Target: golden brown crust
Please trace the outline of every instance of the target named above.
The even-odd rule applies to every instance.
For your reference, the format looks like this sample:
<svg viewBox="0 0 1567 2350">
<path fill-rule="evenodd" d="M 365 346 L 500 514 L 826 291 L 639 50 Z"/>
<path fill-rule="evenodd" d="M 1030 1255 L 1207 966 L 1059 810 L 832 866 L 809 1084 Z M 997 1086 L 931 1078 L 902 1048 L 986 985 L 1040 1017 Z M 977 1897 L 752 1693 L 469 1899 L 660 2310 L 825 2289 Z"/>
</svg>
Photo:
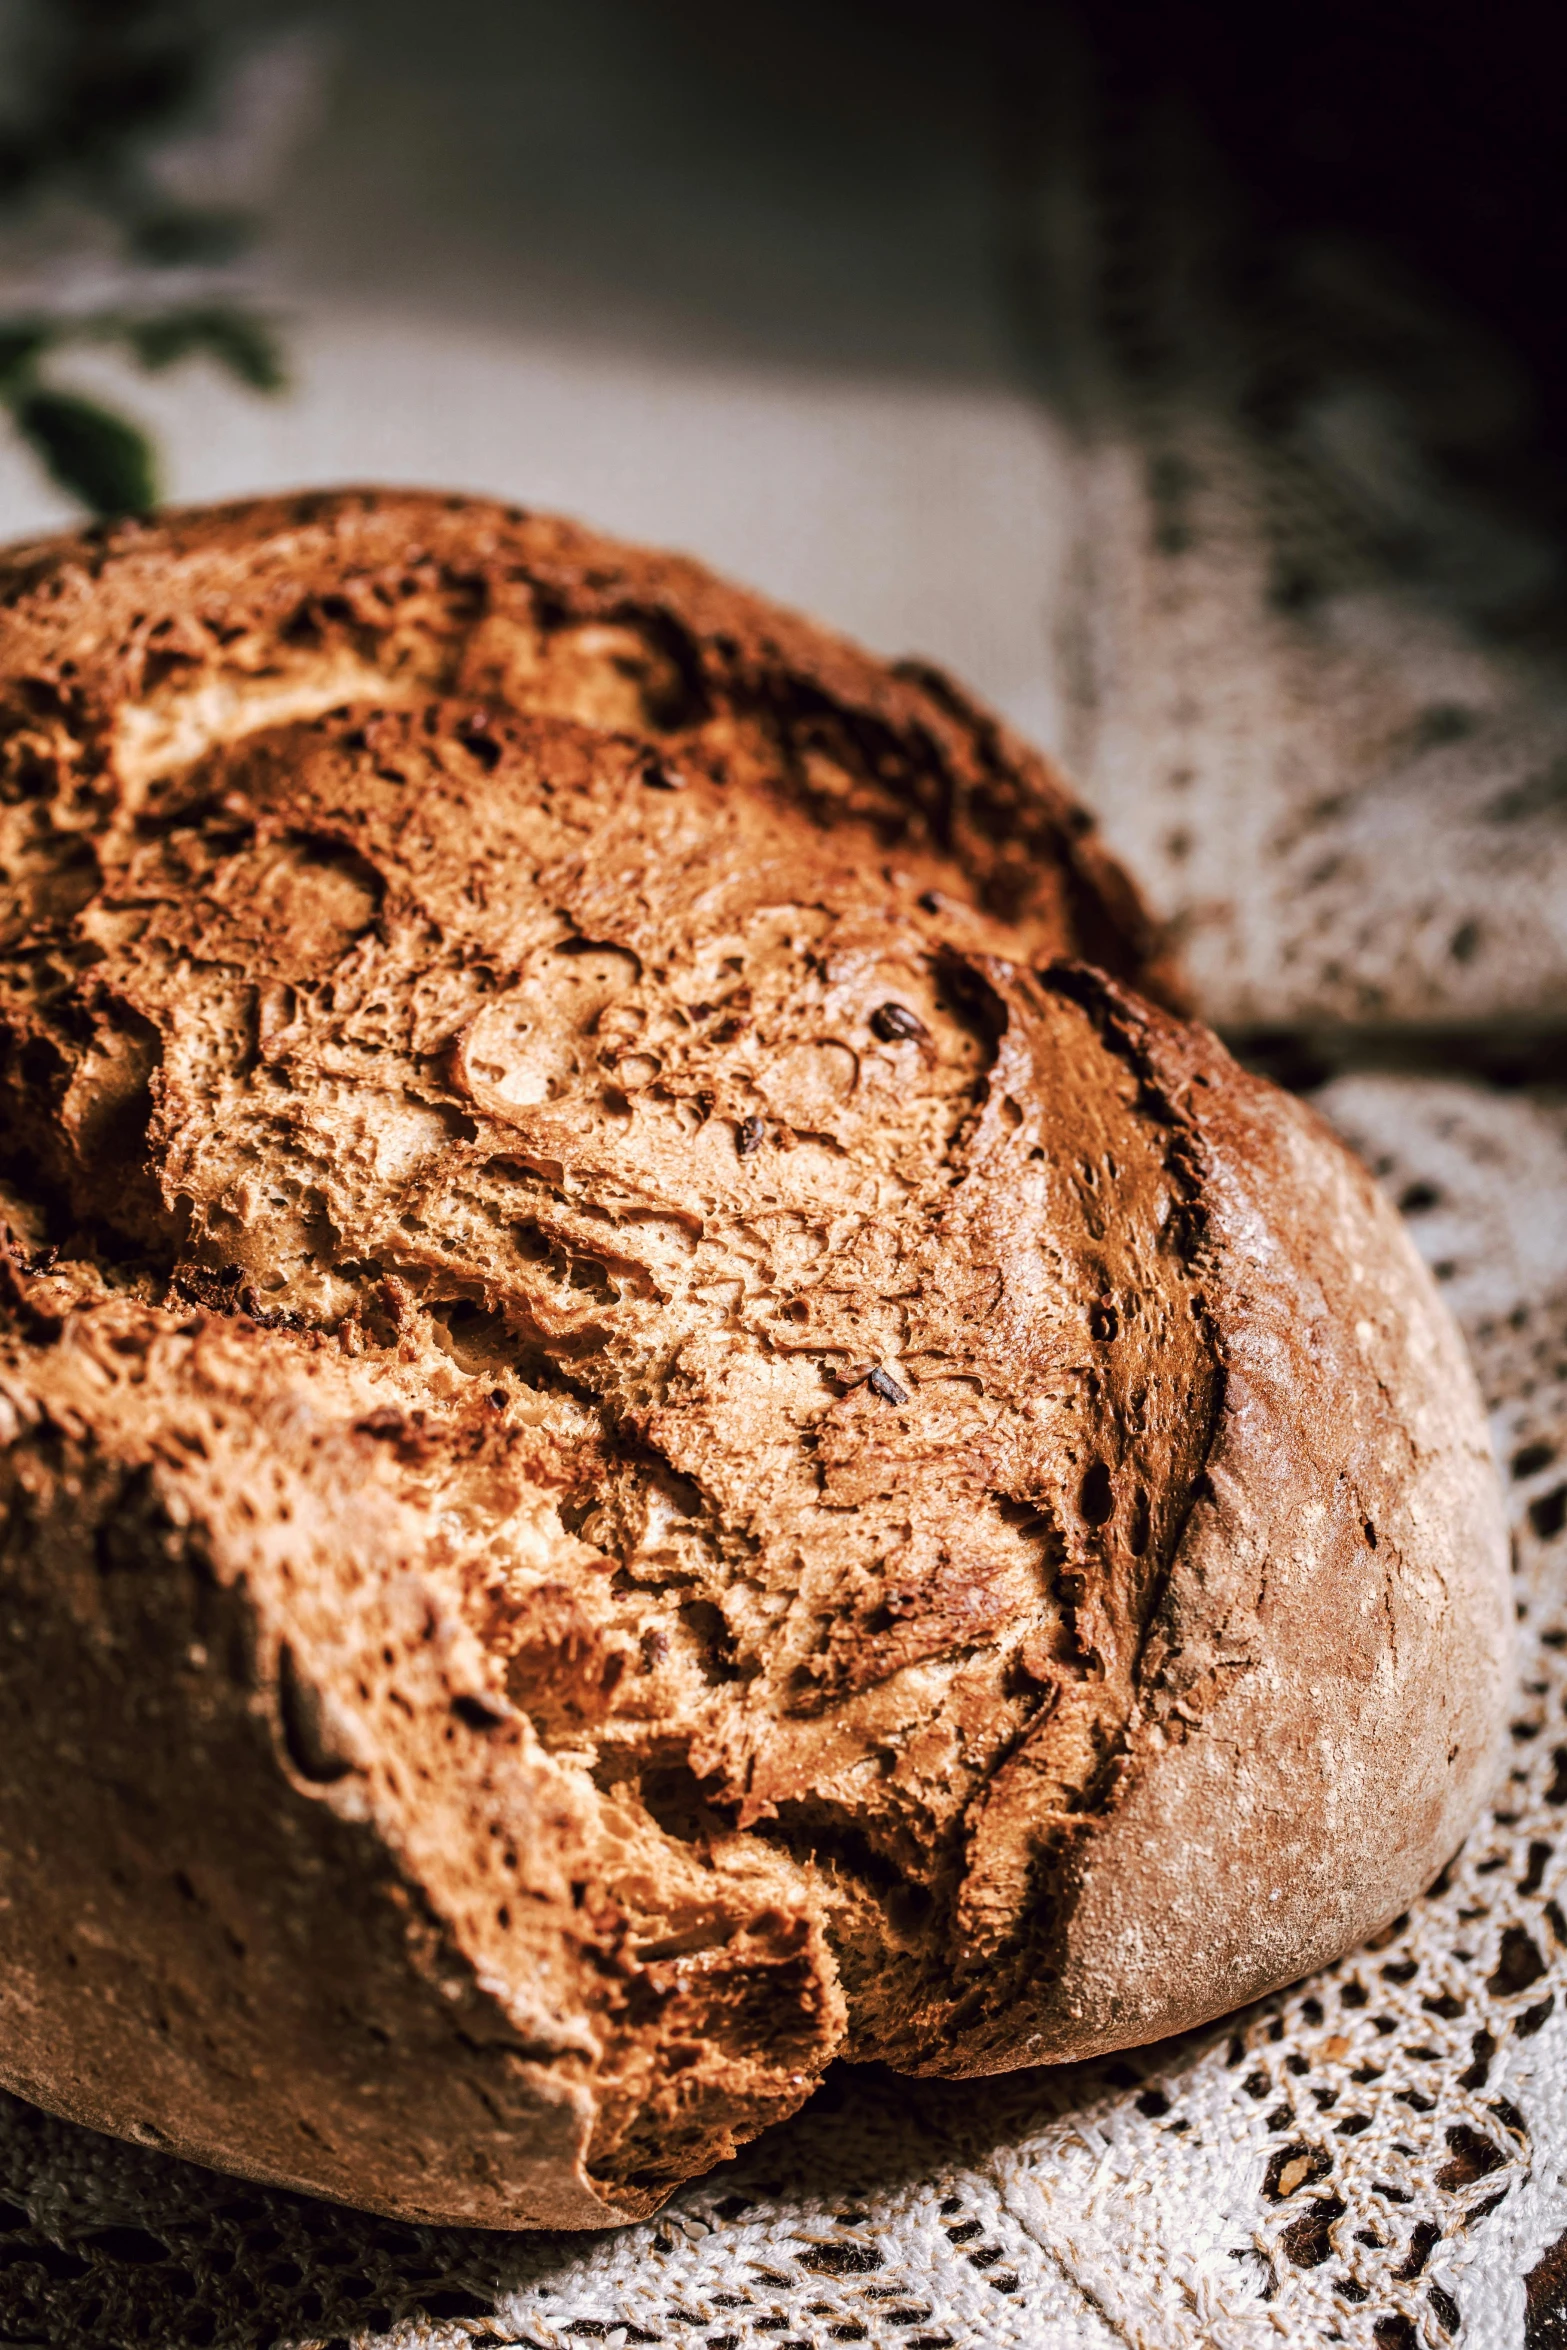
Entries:
<svg viewBox="0 0 1567 2350">
<path fill-rule="evenodd" d="M 415 700 L 442 691 L 629 732 L 736 777 L 779 777 L 826 822 L 854 810 L 896 847 L 912 827 L 940 841 L 964 876 L 963 890 L 1031 936 L 1073 947 L 1161 999 L 1179 992 L 1174 966 L 1132 888 L 1055 770 L 927 663 L 886 664 L 682 558 L 615 543 L 563 521 L 472 498 L 363 489 L 274 498 L 173 514 L 153 527 L 124 522 L 0 556 L 0 719 L 22 776 L 62 752 L 86 812 L 106 753 L 124 791 L 191 761 L 208 742 L 364 697 Z"/>
<path fill-rule="evenodd" d="M 686 565 L 473 501 L 351 493 L 238 508 L 16 556 L 0 580 L 0 694 L 9 712 L 0 1076 L 14 1243 L 0 1377 L 7 1412 L 4 1708 L 14 1731 L 3 1839 L 22 1892 L 0 1916 L 9 2080 L 41 2101 L 231 2166 L 422 2217 L 589 2226 L 640 2210 L 806 2096 L 834 2054 L 962 2073 L 1147 2039 L 1295 1974 L 1396 1910 L 1457 1842 L 1488 1765 L 1505 1645 L 1495 1500 L 1468 1372 L 1394 1218 L 1308 1115 L 1107 975 L 1164 985 L 1136 901 L 1050 773 L 930 673 L 893 672 Z M 1188 1857 L 1208 1839 L 1218 1890 L 1192 1901 Z M 52 1888 L 37 1884 L 44 1847 L 74 1856 Z"/>
<path fill-rule="evenodd" d="M 1308 1107 L 1239 1070 L 1205 1030 L 1175 1022 L 1096 974 L 1061 974 L 1185 1141 L 1196 1218 L 1202 1298 L 1219 1374 L 1210 1435 L 1163 1585 L 1146 1613 L 1134 1695 L 1108 1776 L 1054 1841 L 1045 1866 L 1051 1895 L 1025 1944 L 1018 2001 L 987 2049 L 982 2035 L 939 2073 L 1081 2058 L 1179 2031 L 1297 1979 L 1357 1944 L 1408 1904 L 1461 1842 L 1493 1773 L 1511 1670 L 1510 1593 L 1499 1494 L 1479 1396 L 1460 1339 L 1401 1224 L 1366 1172 Z"/>
</svg>

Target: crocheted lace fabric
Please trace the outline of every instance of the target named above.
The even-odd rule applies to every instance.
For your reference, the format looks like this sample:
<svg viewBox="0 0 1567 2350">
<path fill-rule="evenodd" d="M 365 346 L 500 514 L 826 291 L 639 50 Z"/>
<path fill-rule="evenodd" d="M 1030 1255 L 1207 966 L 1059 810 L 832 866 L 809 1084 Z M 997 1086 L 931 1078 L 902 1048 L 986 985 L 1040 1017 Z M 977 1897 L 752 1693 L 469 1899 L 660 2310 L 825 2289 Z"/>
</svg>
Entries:
<svg viewBox="0 0 1567 2350">
<path fill-rule="evenodd" d="M 1563 548 L 1520 459 L 1530 397 L 1508 353 L 1383 253 L 1338 237 L 1277 239 L 1256 229 L 1190 122 L 1167 99 L 1094 81 L 1042 9 L 1035 80 L 1019 75 L 1011 222 L 1015 324 L 1043 402 L 1061 426 L 1077 510 L 1055 616 L 1055 691 L 1067 763 L 1140 880 L 1178 926 L 1207 1017 L 1234 1030 L 1286 1024 L 1388 1030 L 1495 1019 L 1534 1024 L 1567 1012 L 1567 676 Z"/>
<path fill-rule="evenodd" d="M 601 2237 L 505 2237 L 409 2227 L 220 2178 L 0 2100 L 0 2338 L 9 2343 L 258 2350 L 472 2344 L 750 2350 L 855 2341 L 893 2350 L 1311 2350 L 1328 2341 L 1386 2350 L 1567 2346 L 1567 1111 L 1555 1095 L 1369 1069 L 1336 1077 L 1317 1098 L 1391 1188 L 1465 1326 L 1491 1406 L 1515 1524 L 1521 1673 L 1510 1755 L 1492 1810 L 1436 1886 L 1372 1948 L 1189 2041 L 1097 2066 L 949 2086 L 844 2070 L 808 2108 L 644 2225 Z M 1542 1023 L 1567 1009 L 1566 671 L 1512 615 L 1545 593 L 1555 555 L 1525 523 L 1447 485 L 1432 450 L 1507 427 L 1498 367 L 1412 291 L 1368 280 L 1363 256 L 1297 255 L 1260 310 L 1226 309 L 1195 179 L 1141 135 L 1049 149 L 1016 191 L 1023 274 L 1060 331 L 1037 335 L 1040 383 L 1074 441 L 1083 508 L 1057 636 L 1076 767 L 1118 842 L 1183 929 L 1206 1011 L 1243 1029 L 1286 1023 L 1372 1036 L 1488 1021 Z"/>
</svg>

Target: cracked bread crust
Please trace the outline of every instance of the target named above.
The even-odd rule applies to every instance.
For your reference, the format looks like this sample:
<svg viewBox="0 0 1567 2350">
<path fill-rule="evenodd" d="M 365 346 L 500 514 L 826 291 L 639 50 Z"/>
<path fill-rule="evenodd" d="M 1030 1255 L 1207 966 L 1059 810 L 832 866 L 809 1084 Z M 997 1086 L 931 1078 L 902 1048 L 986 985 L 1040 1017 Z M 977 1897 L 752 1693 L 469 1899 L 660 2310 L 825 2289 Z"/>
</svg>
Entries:
<svg viewBox="0 0 1567 2350">
<path fill-rule="evenodd" d="M 1503 1695 L 1507 1621 L 1498 1506 L 1468 1367 L 1397 1221 L 1325 1128 L 1122 983 L 1169 992 L 1135 900 L 1051 775 L 930 673 L 892 672 L 686 566 L 476 502 L 357 493 L 237 508 L 16 556 L 0 585 L 0 692 L 9 708 L 0 1072 L 11 1248 L 0 1347 L 4 1455 L 5 2079 L 47 2106 L 232 2168 L 423 2219 L 590 2226 L 637 2214 L 804 2099 L 835 2055 L 951 2074 L 1088 2054 L 1184 2027 L 1305 1970 L 1386 1921 L 1449 1855 L 1483 1790 Z"/>
</svg>

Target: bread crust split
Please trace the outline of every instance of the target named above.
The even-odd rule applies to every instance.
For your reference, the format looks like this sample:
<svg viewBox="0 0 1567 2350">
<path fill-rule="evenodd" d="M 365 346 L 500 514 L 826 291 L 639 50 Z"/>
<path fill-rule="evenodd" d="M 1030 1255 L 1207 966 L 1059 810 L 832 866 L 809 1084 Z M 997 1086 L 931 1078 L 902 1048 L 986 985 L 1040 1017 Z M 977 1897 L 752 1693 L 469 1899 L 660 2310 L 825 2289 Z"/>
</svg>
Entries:
<svg viewBox="0 0 1567 2350">
<path fill-rule="evenodd" d="M 931 671 L 888 667 L 682 563 L 480 501 L 369 491 L 260 502 L 16 550 L 0 570 L 3 769 L 0 1715 L 4 1728 L 0 2079 L 68 2116 L 232 2170 L 425 2221 L 592 2228 L 638 2215 L 806 2098 L 834 2057 L 950 2076 L 1084 2057 L 1195 2025 L 1329 1960 L 1405 1906 L 1458 1845 L 1486 1788 L 1505 1699 L 1509 1622 L 1501 1517 L 1479 1403 L 1455 1333 L 1394 1215 L 1326 1127 L 1178 1016 L 1155 932 L 1056 775 Z"/>
</svg>

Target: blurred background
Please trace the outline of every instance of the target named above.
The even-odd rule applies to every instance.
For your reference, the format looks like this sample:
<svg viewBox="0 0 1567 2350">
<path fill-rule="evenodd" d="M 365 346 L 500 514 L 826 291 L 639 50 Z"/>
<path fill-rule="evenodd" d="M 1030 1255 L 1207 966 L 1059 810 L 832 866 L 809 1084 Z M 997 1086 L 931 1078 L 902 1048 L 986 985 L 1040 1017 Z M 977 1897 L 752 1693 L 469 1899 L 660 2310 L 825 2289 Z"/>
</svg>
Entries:
<svg viewBox="0 0 1567 2350">
<path fill-rule="evenodd" d="M 690 551 L 884 650 L 943 662 L 1067 764 L 1160 910 L 1181 928 L 1203 1008 L 1286 1074 L 1326 1073 L 1344 1045 L 1537 1070 L 1567 1016 L 1567 683 L 1562 650 L 1567 241 L 1556 139 L 1567 32 L 1512 9 L 1329 0 L 1310 11 L 1033 0 L 490 0 L 3 0 L 0 37 L 0 534 L 36 534 L 100 508 L 365 478 L 486 490 Z"/>
</svg>

